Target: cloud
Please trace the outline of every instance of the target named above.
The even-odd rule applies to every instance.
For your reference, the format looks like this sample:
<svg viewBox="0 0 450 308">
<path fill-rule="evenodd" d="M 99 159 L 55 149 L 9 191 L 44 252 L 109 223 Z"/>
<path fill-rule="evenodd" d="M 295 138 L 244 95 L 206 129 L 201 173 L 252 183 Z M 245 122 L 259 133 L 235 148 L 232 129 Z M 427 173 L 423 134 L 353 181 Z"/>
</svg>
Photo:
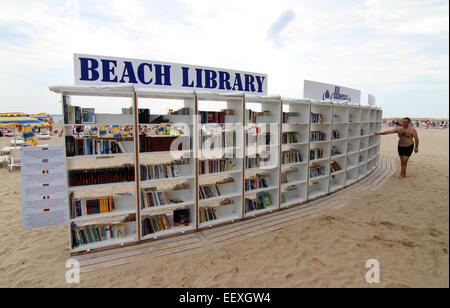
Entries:
<svg viewBox="0 0 450 308">
<path fill-rule="evenodd" d="M 295 18 L 295 12 L 291 9 L 290 9 L 281 13 L 281 14 L 270 27 L 267 33 L 267 39 L 273 42 L 274 45 L 278 48 L 283 48 L 285 44 L 282 36 L 282 32 L 289 26 L 289 24 L 293 22 Z"/>
</svg>

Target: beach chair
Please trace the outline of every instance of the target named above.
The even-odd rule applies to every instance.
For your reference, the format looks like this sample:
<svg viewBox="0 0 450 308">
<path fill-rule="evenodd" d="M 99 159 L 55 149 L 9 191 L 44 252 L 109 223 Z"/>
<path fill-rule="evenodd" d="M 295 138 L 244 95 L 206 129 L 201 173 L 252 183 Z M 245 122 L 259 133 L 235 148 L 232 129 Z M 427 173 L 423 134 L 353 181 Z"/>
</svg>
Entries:
<svg viewBox="0 0 450 308">
<path fill-rule="evenodd" d="M 20 169 L 21 165 L 22 151 L 19 149 L 12 149 L 10 153 L 10 160 L 9 169 L 10 173 L 12 171 L 14 167 L 19 167 Z"/>
</svg>

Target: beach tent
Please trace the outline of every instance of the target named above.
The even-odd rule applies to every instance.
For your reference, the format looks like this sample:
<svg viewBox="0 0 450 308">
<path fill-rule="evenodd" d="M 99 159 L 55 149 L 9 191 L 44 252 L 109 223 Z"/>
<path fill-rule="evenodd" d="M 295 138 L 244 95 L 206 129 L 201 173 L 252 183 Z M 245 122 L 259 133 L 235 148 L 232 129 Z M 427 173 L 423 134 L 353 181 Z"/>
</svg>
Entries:
<svg viewBox="0 0 450 308">
<path fill-rule="evenodd" d="M 16 126 L 29 126 L 33 127 L 40 126 L 46 126 L 49 124 L 40 120 L 28 117 L 0 117 L 0 127 L 12 126 L 14 129 L 14 146 L 16 143 L 16 131 L 15 133 Z"/>
</svg>

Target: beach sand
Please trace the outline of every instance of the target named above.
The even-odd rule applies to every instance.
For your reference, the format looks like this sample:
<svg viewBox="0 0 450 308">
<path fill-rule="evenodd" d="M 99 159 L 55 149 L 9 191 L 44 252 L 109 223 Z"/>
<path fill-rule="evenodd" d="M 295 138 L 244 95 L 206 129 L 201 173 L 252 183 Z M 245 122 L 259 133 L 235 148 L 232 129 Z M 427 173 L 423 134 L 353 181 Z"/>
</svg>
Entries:
<svg viewBox="0 0 450 308">
<path fill-rule="evenodd" d="M 419 130 L 421 141 L 420 153 L 412 157 L 407 179 L 392 178 L 381 190 L 348 193 L 347 206 L 331 210 L 326 210 L 315 216 L 299 219 L 298 223 L 275 232 L 269 233 L 220 248 L 203 249 L 186 256 L 173 256 L 156 258 L 81 275 L 81 286 L 86 287 L 368 287 L 365 278 L 367 259 L 378 259 L 381 266 L 381 284 L 370 287 L 449 287 L 448 233 L 449 219 L 449 173 L 448 130 Z M 67 226 L 28 231 L 21 231 L 20 172 L 0 169 L 0 287 L 65 287 L 65 263 L 69 256 Z M 395 159 L 398 166 L 396 148 L 397 136 L 393 135 L 382 138 L 382 158 Z M 62 144 L 62 138 L 54 137 L 50 144 Z M 0 148 L 9 142 L 9 138 L 0 138 Z"/>
</svg>

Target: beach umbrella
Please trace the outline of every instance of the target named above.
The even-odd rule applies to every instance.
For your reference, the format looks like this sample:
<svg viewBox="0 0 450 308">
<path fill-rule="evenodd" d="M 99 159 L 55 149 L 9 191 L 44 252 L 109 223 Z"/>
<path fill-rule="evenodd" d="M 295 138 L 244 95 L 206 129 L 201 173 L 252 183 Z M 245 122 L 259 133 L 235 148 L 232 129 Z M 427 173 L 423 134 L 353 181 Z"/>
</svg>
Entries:
<svg viewBox="0 0 450 308">
<path fill-rule="evenodd" d="M 37 113 L 39 114 L 31 115 L 32 118 L 36 118 L 37 119 L 42 120 L 46 119 L 50 117 L 49 114 L 45 113 Z"/>
<path fill-rule="evenodd" d="M 16 143 L 16 131 L 15 133 L 16 126 L 29 126 L 33 127 L 42 126 L 46 126 L 49 124 L 40 120 L 28 117 L 0 117 L 0 127 L 12 126 L 14 130 L 14 146 Z"/>
<path fill-rule="evenodd" d="M 0 117 L 27 117 L 28 115 L 24 114 L 26 113 L 20 112 L 8 112 L 4 113 L 0 113 Z"/>
</svg>

